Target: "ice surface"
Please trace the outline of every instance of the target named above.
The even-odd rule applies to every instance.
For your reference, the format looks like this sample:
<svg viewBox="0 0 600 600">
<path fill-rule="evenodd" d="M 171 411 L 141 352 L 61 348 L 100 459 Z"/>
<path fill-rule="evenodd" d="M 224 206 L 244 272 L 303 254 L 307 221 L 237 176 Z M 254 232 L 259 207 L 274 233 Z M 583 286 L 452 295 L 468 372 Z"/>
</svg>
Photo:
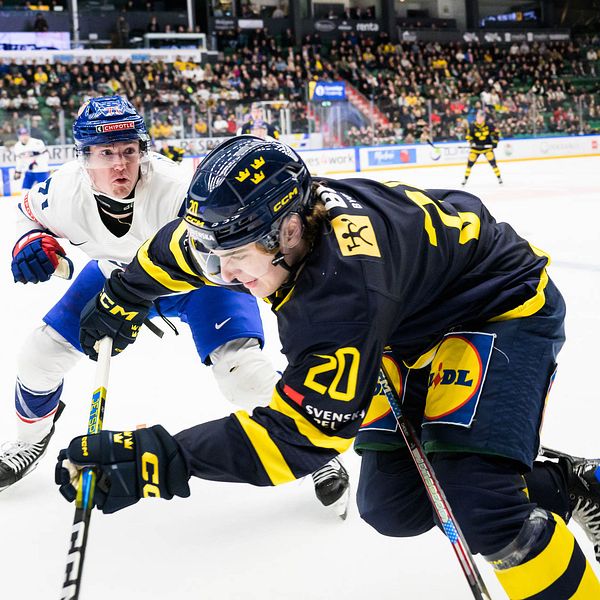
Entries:
<svg viewBox="0 0 600 600">
<path fill-rule="evenodd" d="M 316 503 L 310 478 L 274 489 L 193 480 L 190 500 L 146 501 L 112 516 L 93 513 L 81 600 L 129 599 L 289 600 L 432 599 L 457 600 L 471 597 L 448 541 L 436 530 L 415 539 L 393 539 L 380 536 L 360 520 L 354 504 L 345 523 Z M 482 197 L 498 220 L 506 220 L 534 244 L 550 252 L 554 260 L 551 273 L 567 299 L 568 341 L 561 355 L 559 373 L 546 411 L 543 442 L 579 455 L 599 455 L 597 430 L 600 413 L 595 352 L 600 331 L 600 232 L 600 158 L 575 158 L 500 164 L 505 184 L 499 187 L 488 164 L 476 164 L 466 189 Z M 53 482 L 54 456 L 73 436 L 85 432 L 94 370 L 91 362 L 83 359 L 66 379 L 64 398 L 67 406 L 47 455 L 36 471 L 0 495 L 0 558 L 3 598 L 33 600 L 59 597 L 74 508 L 60 497 Z M 190 425 L 226 414 L 232 409 L 220 398 L 209 369 L 201 366 L 186 326 L 181 324 L 179 338 L 167 333 L 162 341 L 146 331 L 128 352 L 112 361 L 104 428 L 120 429 L 159 422 L 173 433 Z M 0 405 L 0 440 L 13 439 L 13 390 L 16 357 L 23 338 L 69 285 L 58 278 L 41 285 L 14 285 L 8 263 L 13 242 L 12 198 L 0 202 L 1 224 L 0 254 L 5 261 L 0 277 L 4 346 L 1 376 L 4 400 Z M 440 167 L 376 173 L 374 178 L 400 180 L 422 187 L 460 187 L 464 167 Z M 266 309 L 267 351 L 281 363 L 275 325 Z M 487 564 L 477 561 L 495 599 L 505 598 Z M 355 490 L 360 460 L 350 451 L 344 457 Z M 571 525 L 589 559 L 593 560 L 591 545 L 575 524 Z M 67 247 L 79 268 L 85 260 L 75 247 Z"/>
</svg>

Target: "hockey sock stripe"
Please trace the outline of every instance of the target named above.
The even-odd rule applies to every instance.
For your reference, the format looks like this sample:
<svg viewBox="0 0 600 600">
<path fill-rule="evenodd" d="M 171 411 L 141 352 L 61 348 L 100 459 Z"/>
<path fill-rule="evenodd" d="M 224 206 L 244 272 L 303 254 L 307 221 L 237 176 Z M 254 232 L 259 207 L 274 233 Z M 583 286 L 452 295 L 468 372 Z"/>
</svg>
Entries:
<svg viewBox="0 0 600 600">
<path fill-rule="evenodd" d="M 30 419 L 34 420 L 41 417 L 44 417 L 57 408 L 62 393 L 63 383 L 61 382 L 59 386 L 53 390 L 37 392 L 28 389 L 17 379 L 15 387 L 15 405 L 17 413 L 25 420 Z"/>
<path fill-rule="evenodd" d="M 547 527 L 555 527 L 551 537 L 533 558 L 524 563 L 503 571 L 496 571 L 496 575 L 502 586 L 511 600 L 556 600 L 564 598 L 573 598 L 577 590 L 584 584 L 582 591 L 592 589 L 594 596 L 579 596 L 580 600 L 589 600 L 600 596 L 600 584 L 593 573 L 587 574 L 587 562 L 575 539 L 559 516 L 553 514 L 554 522 L 548 521 Z"/>
<path fill-rule="evenodd" d="M 600 584 L 590 564 L 586 561 L 585 570 L 580 584 L 572 598 L 572 600 L 591 600 L 600 597 Z"/>
<path fill-rule="evenodd" d="M 46 419 L 55 415 L 58 409 L 58 404 L 52 411 L 47 414 L 43 416 L 31 419 L 24 417 L 17 411 L 16 412 L 17 417 L 23 422 L 29 424 L 38 423 Z"/>
</svg>

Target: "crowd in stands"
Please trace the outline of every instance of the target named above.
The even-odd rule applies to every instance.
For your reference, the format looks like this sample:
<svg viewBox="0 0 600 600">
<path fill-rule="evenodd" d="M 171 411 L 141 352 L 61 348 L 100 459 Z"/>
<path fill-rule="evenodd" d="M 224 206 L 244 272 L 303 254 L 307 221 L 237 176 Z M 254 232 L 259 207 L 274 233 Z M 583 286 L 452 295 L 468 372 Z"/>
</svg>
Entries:
<svg viewBox="0 0 600 600">
<path fill-rule="evenodd" d="M 43 140 L 54 144 L 59 138 L 59 111 L 63 109 L 67 128 L 81 103 L 92 95 L 117 93 L 127 95 L 145 115 L 155 138 L 232 135 L 240 125 L 240 108 L 258 100 L 271 101 L 272 115 L 276 120 L 279 106 L 289 107 L 293 132 L 303 132 L 314 131 L 327 126 L 322 110 L 317 122 L 314 111 L 307 110 L 307 81 L 346 79 L 368 100 L 372 100 L 376 115 L 363 114 L 363 123 L 344 126 L 345 136 L 336 143 L 411 143 L 416 141 L 464 139 L 465 122 L 482 106 L 496 120 L 503 137 L 540 133 L 584 133 L 600 130 L 600 69 L 597 37 L 577 41 L 504 45 L 498 44 L 390 42 L 383 33 L 374 39 L 350 32 L 341 34 L 338 40 L 325 44 L 318 34 L 306 36 L 301 46 L 293 47 L 290 31 L 272 37 L 267 30 L 238 30 L 216 32 L 220 56 L 218 62 L 199 64 L 182 61 L 141 63 L 111 61 L 104 64 L 89 60 L 81 64 L 0 62 L 0 143 L 12 137 L 25 116 L 40 116 L 44 122 Z"/>
</svg>

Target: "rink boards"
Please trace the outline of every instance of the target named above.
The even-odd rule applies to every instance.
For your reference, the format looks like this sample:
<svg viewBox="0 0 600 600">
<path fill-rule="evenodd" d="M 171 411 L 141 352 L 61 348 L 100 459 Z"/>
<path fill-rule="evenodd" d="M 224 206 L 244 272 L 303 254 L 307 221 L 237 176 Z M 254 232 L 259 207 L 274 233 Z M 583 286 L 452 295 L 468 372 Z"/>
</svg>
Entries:
<svg viewBox="0 0 600 600">
<path fill-rule="evenodd" d="M 437 166 L 451 166 L 462 165 L 466 163 L 469 147 L 465 142 L 441 142 L 434 145 L 430 144 L 371 146 L 323 149 L 309 149 L 297 148 L 312 174 L 322 175 L 393 170 Z M 495 151 L 498 162 L 505 162 L 556 158 L 600 156 L 600 134 L 562 137 L 541 137 L 522 139 L 502 139 Z M 0 195 L 8 196 L 19 192 L 22 180 L 13 181 L 14 167 L 14 156 L 11 150 L 5 147 L 0 147 Z M 55 169 L 65 162 L 74 158 L 73 146 L 49 146 L 51 168 Z M 182 167 L 191 175 L 205 154 L 197 154 L 184 157 Z M 296 136 L 286 136 L 286 142 L 296 147 Z M 212 142 L 218 143 L 221 139 L 216 139 Z"/>
</svg>

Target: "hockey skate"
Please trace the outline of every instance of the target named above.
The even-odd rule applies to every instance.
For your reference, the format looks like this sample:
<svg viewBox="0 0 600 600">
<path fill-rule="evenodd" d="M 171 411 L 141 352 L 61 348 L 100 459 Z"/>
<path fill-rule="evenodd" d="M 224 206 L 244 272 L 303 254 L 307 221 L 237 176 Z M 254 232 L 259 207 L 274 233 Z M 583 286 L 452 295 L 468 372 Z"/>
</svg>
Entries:
<svg viewBox="0 0 600 600">
<path fill-rule="evenodd" d="M 342 519 L 346 519 L 348 509 L 350 490 L 349 476 L 345 468 L 337 458 L 333 458 L 329 463 L 312 473 L 316 496 L 324 506 L 329 507 Z"/>
<path fill-rule="evenodd" d="M 600 459 L 588 459 L 571 456 L 565 453 L 547 448 L 541 448 L 540 455 L 549 458 L 557 458 L 567 476 L 571 515 L 576 522 L 584 531 L 594 546 L 596 558 L 600 563 Z"/>
<path fill-rule="evenodd" d="M 54 424 L 64 409 L 64 405 L 61 401 L 55 414 L 52 427 L 49 433 L 40 441 L 36 443 L 32 443 L 23 441 L 6 442 L 0 449 L 0 492 L 6 489 L 34 470 L 45 453 L 55 429 Z"/>
</svg>

